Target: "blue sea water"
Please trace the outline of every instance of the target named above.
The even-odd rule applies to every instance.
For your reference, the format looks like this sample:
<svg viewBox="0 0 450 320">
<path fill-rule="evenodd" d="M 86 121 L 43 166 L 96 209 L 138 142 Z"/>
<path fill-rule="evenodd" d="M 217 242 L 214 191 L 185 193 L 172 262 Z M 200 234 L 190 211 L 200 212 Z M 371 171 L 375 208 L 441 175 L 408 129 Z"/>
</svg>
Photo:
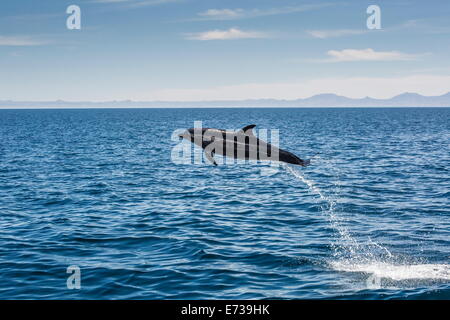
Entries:
<svg viewBox="0 0 450 320">
<path fill-rule="evenodd" d="M 450 299 L 450 108 L 253 109 L 235 109 L 119 109 L 71 110 L 0 110 L 0 299 L 305 299 Z M 180 142 L 170 139 L 175 129 L 193 127 L 196 120 L 203 121 L 203 126 L 234 129 L 255 123 L 259 129 L 279 130 L 280 146 L 304 158 L 314 157 L 308 168 L 288 166 L 271 167 L 266 164 L 177 164 L 172 161 L 172 150 Z M 81 289 L 67 289 L 67 267 L 75 265 L 81 269 Z"/>
</svg>

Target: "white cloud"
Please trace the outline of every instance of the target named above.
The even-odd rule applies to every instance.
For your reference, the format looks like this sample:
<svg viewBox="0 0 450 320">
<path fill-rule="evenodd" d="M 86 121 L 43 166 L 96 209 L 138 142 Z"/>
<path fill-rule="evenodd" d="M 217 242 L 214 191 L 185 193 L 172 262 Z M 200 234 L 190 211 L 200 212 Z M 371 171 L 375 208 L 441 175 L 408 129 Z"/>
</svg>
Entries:
<svg viewBox="0 0 450 320">
<path fill-rule="evenodd" d="M 234 18 L 241 17 L 245 10 L 241 9 L 210 9 L 206 11 L 198 14 L 201 16 L 211 18 L 225 19 L 229 18 L 230 19 Z"/>
<path fill-rule="evenodd" d="M 128 7 L 135 8 L 146 6 L 158 5 L 163 4 L 182 1 L 183 0 L 95 0 L 94 2 L 100 3 L 111 4 L 119 3 L 119 4 L 123 3 L 128 5 Z"/>
<path fill-rule="evenodd" d="M 415 92 L 423 95 L 427 95 L 431 96 L 440 95 L 450 92 L 450 75 L 422 75 L 417 75 L 398 77 L 362 77 L 340 78 L 322 78 L 296 82 L 284 83 L 253 83 L 237 85 L 212 87 L 204 89 L 169 89 L 147 92 L 143 95 L 134 98 L 140 100 L 184 101 L 219 100 L 233 100 L 256 99 L 270 98 L 279 99 L 289 99 L 306 98 L 317 94 L 326 93 L 333 93 L 352 98 L 362 98 L 368 96 L 375 98 L 389 98 L 405 92 Z"/>
<path fill-rule="evenodd" d="M 138 1 L 134 1 L 134 3 L 129 5 L 131 6 L 129 7 L 133 7 L 135 8 L 147 6 L 160 5 L 169 3 L 180 2 L 184 0 L 139 0 Z"/>
<path fill-rule="evenodd" d="M 0 36 L 0 46 L 36 46 L 41 45 L 49 43 L 47 42 L 27 37 L 13 36 Z"/>
<path fill-rule="evenodd" d="M 212 40 L 223 40 L 244 39 L 267 38 L 269 35 L 266 33 L 254 31 L 243 31 L 237 28 L 231 28 L 227 30 L 213 30 L 204 32 L 196 33 L 190 33 L 186 34 L 186 39 L 193 40 L 199 40 L 203 41 Z"/>
<path fill-rule="evenodd" d="M 288 6 L 275 8 L 261 9 L 240 9 L 242 8 L 234 9 L 210 9 L 206 11 L 202 12 L 198 14 L 201 20 L 227 20 L 258 17 L 293 13 L 300 12 L 304 12 L 322 8 L 333 4 L 327 3 L 322 4 L 308 4 L 297 6 Z"/>
<path fill-rule="evenodd" d="M 128 2 L 131 0 L 96 0 L 93 2 L 102 3 L 117 3 L 124 2 Z"/>
<path fill-rule="evenodd" d="M 397 51 L 376 51 L 370 48 L 360 50 L 356 49 L 332 50 L 328 51 L 327 53 L 330 58 L 322 61 L 327 62 L 339 62 L 362 61 L 406 61 L 415 60 L 420 56 L 418 55 L 404 53 Z"/>
<path fill-rule="evenodd" d="M 340 37 L 350 35 L 358 35 L 366 33 L 368 31 L 356 29 L 342 29 L 338 30 L 311 30 L 306 32 L 315 38 L 325 39 L 328 38 Z"/>
</svg>

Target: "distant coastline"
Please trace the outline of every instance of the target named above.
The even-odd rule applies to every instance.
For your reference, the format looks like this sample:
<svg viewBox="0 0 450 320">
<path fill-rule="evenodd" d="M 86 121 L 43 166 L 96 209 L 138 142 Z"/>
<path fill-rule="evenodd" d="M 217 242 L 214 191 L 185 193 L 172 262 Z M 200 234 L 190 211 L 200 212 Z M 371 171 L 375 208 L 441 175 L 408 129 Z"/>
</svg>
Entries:
<svg viewBox="0 0 450 320">
<path fill-rule="evenodd" d="M 450 107 L 450 92 L 439 96 L 425 96 L 415 93 L 404 93 L 388 99 L 376 99 L 368 97 L 360 99 L 355 99 L 333 94 L 320 94 L 308 98 L 291 100 L 269 99 L 225 100 L 203 101 L 134 101 L 130 100 L 118 101 L 108 101 L 100 102 L 80 101 L 74 102 L 61 100 L 51 101 L 20 101 L 0 100 L 0 109 L 25 109 L 52 108 L 56 109 L 77 108 L 184 108 L 233 107 L 339 107 L 441 107 Z"/>
</svg>

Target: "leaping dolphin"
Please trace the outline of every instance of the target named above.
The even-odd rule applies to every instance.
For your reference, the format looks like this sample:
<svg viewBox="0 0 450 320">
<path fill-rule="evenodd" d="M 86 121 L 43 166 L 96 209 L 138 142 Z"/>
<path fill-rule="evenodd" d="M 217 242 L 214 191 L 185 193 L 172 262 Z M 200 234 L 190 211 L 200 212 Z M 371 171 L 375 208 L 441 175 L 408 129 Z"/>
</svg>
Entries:
<svg viewBox="0 0 450 320">
<path fill-rule="evenodd" d="M 245 127 L 238 131 L 227 131 L 222 129 L 206 128 L 190 128 L 178 136 L 189 141 L 190 141 L 204 149 L 206 158 L 215 165 L 217 165 L 213 155 L 218 154 L 222 156 L 231 157 L 235 159 L 252 160 L 261 160 L 278 161 L 305 167 L 310 164 L 310 160 L 303 160 L 290 152 L 276 147 L 258 138 L 254 135 L 252 130 L 256 125 L 252 124 Z"/>
</svg>

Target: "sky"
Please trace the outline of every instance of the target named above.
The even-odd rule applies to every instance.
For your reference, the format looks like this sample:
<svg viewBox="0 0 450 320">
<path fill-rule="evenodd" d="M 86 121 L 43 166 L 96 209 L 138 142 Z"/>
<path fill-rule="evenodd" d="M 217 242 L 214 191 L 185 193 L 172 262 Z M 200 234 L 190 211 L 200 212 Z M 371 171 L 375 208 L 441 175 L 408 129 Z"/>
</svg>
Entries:
<svg viewBox="0 0 450 320">
<path fill-rule="evenodd" d="M 0 100 L 33 101 L 106 101 L 119 100 L 152 101 L 157 100 L 172 101 L 231 100 L 270 98 L 279 99 L 306 98 L 319 93 L 333 93 L 353 98 L 388 98 L 406 92 L 414 92 L 426 95 L 440 95 L 450 92 L 450 0 L 372 0 L 323 1 L 319 0 L 120 0 L 1 0 L 0 5 Z M 81 29 L 68 30 L 66 22 L 70 15 L 65 12 L 70 5 L 78 5 L 81 11 Z M 368 29 L 367 24 L 369 5 L 378 5 L 381 11 L 381 29 Z"/>
</svg>

